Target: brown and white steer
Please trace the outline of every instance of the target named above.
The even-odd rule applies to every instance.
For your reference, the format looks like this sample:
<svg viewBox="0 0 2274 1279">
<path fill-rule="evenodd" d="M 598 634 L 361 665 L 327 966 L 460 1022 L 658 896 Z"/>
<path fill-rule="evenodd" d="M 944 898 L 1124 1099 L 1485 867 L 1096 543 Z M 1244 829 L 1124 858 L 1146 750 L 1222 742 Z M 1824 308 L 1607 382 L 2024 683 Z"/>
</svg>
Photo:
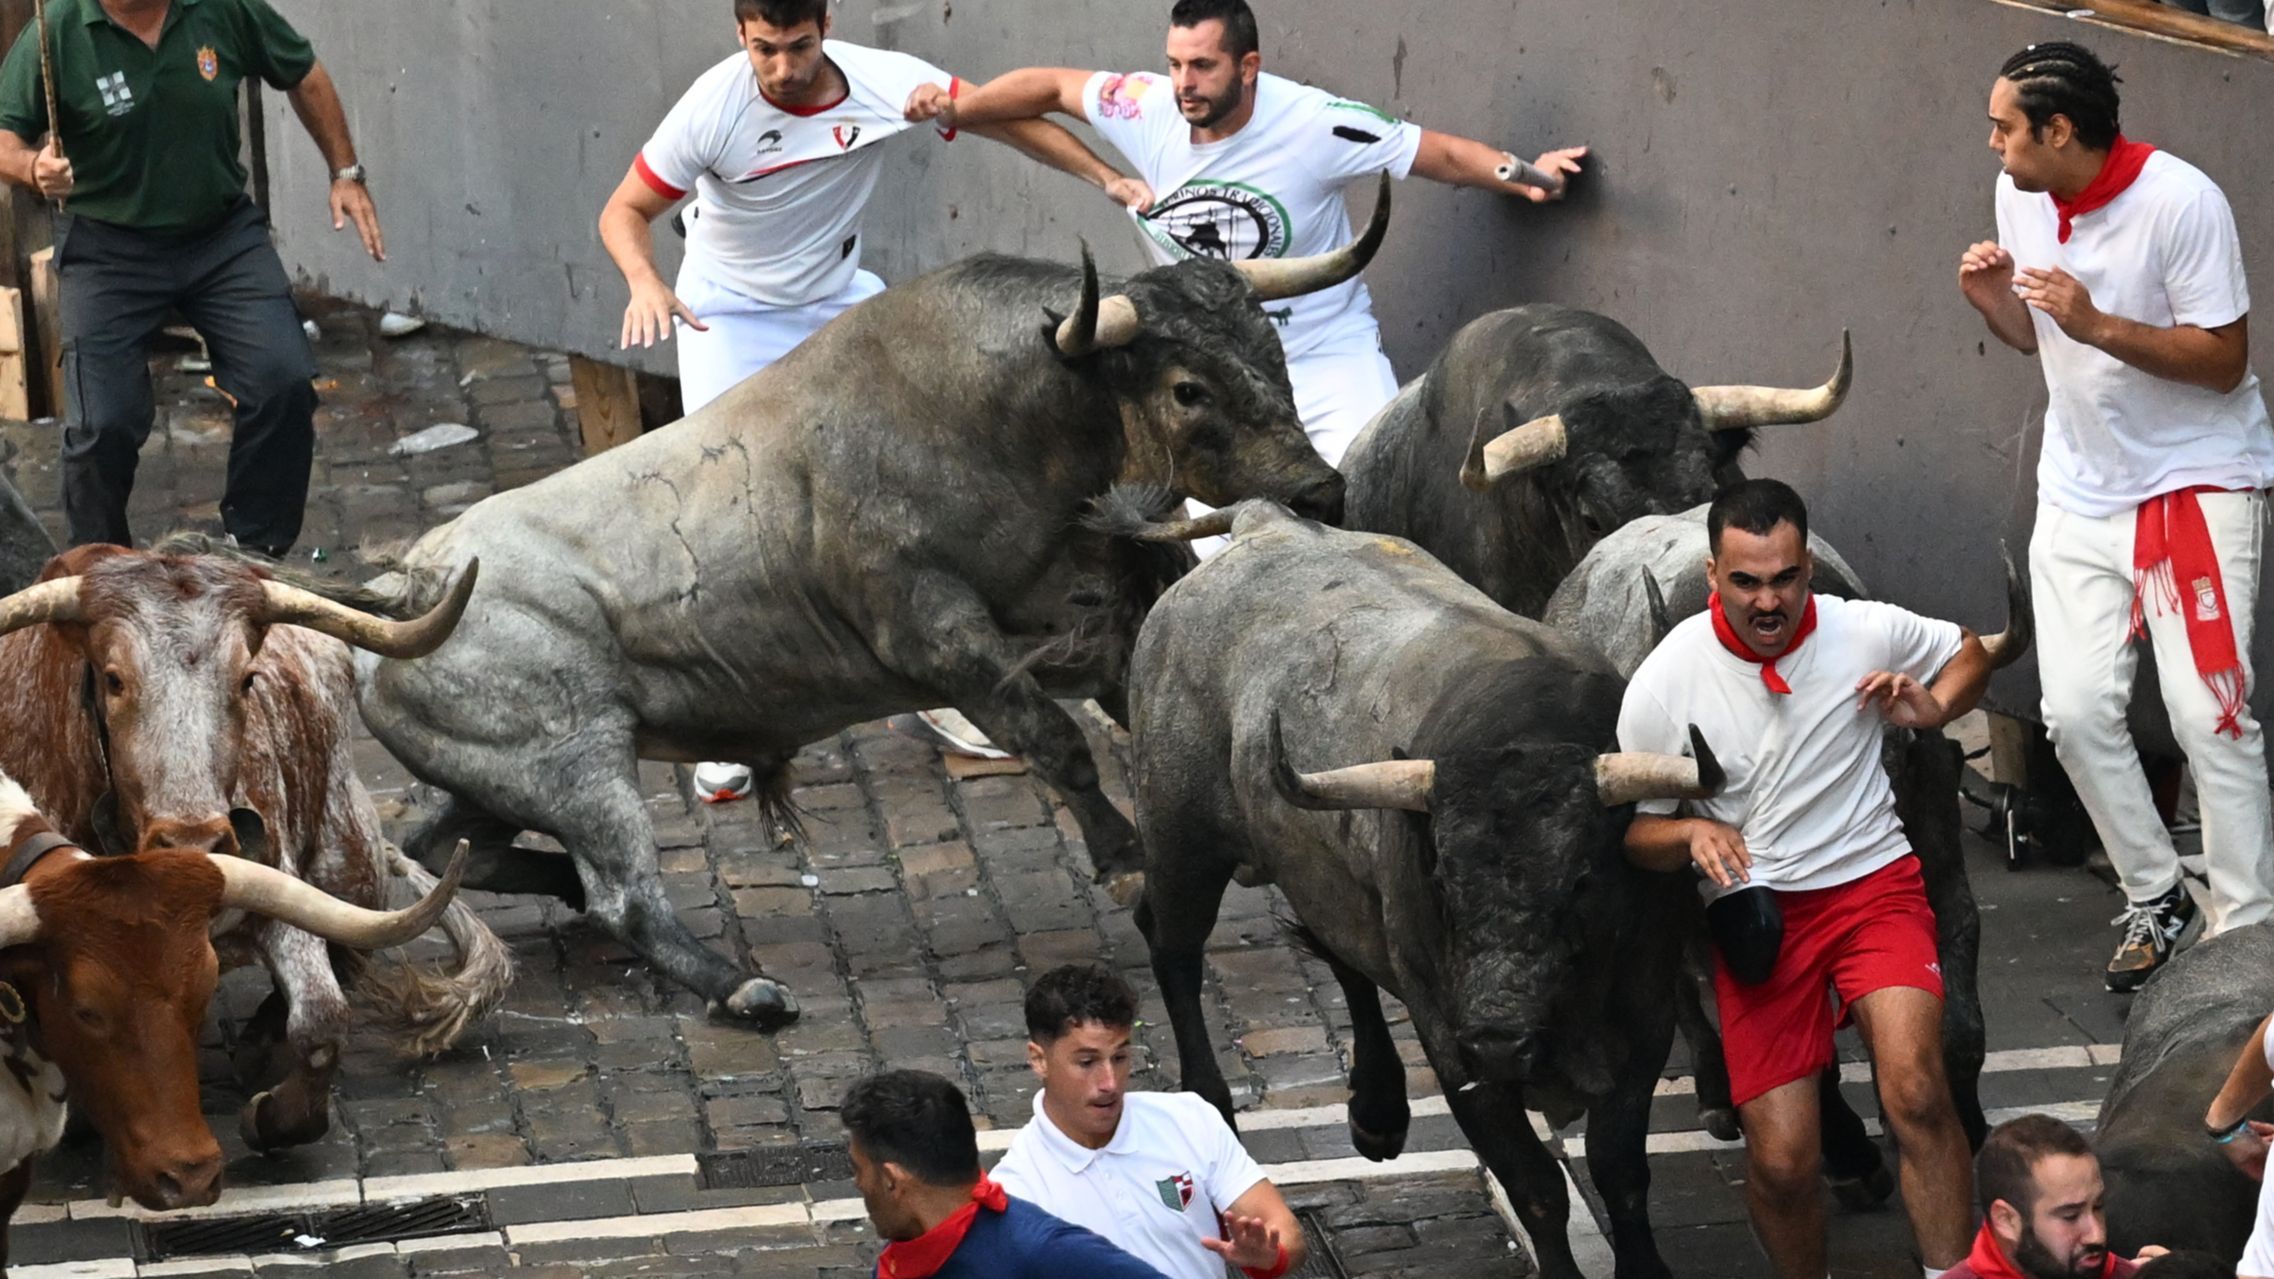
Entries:
<svg viewBox="0 0 2274 1279">
<path fill-rule="evenodd" d="M 398 657 L 422 657 L 449 636 L 474 585 L 471 566 L 441 605 L 414 621 L 384 621 L 277 583 L 258 567 L 221 558 L 88 545 L 55 557 L 34 586 L 0 600 L 0 763 L 71 840 L 106 853 L 230 855 L 269 865 L 357 908 L 381 908 L 390 874 L 426 893 L 435 879 L 383 840 L 374 803 L 354 772 L 350 751 L 354 703 L 349 644 Z M 239 1125 L 248 1145 L 261 1151 L 316 1140 L 328 1130 L 331 1081 L 351 1019 L 341 972 L 352 978 L 364 1003 L 414 1051 L 437 1052 L 498 1001 L 511 978 L 510 953 L 470 910 L 454 902 L 440 919 L 459 957 L 455 971 L 370 966 L 289 919 L 225 913 L 211 922 L 222 964 L 266 963 L 277 989 L 255 1019 L 257 1036 L 281 1023 L 289 1053 L 282 1079 L 244 1106 Z"/>
<path fill-rule="evenodd" d="M 0 773 L 0 847 L 6 850 L 0 895 L 0 1150 L 0 1225 L 14 1213 L 30 1182 L 33 1160 L 61 1140 L 68 1100 L 77 1103 L 105 1142 L 112 1194 L 156 1210 L 211 1204 L 220 1191 L 221 1151 L 200 1109 L 196 1046 L 220 968 L 208 931 L 215 920 L 236 912 L 303 929 L 336 945 L 364 949 L 400 944 L 428 930 L 451 905 L 466 859 L 462 848 L 443 877 L 420 901 L 399 911 L 374 911 L 344 903 L 291 875 L 242 858 L 179 849 L 94 858 L 56 830 L 17 783 Z"/>
</svg>

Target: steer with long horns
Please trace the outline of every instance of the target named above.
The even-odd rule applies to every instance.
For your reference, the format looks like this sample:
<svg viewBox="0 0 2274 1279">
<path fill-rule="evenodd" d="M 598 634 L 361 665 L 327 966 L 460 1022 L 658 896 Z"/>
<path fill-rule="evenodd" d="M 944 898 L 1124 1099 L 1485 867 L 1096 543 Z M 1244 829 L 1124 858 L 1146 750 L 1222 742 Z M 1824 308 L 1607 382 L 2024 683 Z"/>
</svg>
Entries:
<svg viewBox="0 0 2274 1279">
<path fill-rule="evenodd" d="M 509 570 L 486 579 L 456 641 L 424 661 L 359 660 L 360 702 L 374 733 L 413 773 L 449 794 L 409 847 L 432 860 L 462 836 L 475 843 L 471 887 L 555 895 L 582 909 L 721 1016 L 768 1029 L 798 1014 L 793 995 L 749 964 L 706 947 L 676 915 L 657 875 L 656 836 L 636 760 L 736 760 L 754 767 L 758 804 L 786 816 L 789 762 L 800 748 L 867 719 L 953 704 L 1063 795 L 1101 878 L 1127 891 L 1139 867 L 1134 829 L 1106 798 L 1082 730 L 1052 699 L 1093 697 L 1116 709 L 1138 620 L 1183 560 L 1081 528 L 1088 505 L 1121 481 L 1221 505 L 1260 494 L 1339 519 L 1343 483 L 1305 438 L 1265 302 L 1352 279 L 1382 242 L 1388 214 L 1386 182 L 1371 225 L 1357 243 L 1314 259 L 1230 264 L 1195 259 L 1102 286 L 1095 268 L 982 255 L 901 284 L 849 310 L 782 359 L 679 423 L 477 505 L 410 548 L 386 609 L 423 609 L 474 556 Z M 558 838 L 568 857 L 516 847 L 525 828 Z"/>
<path fill-rule="evenodd" d="M 1724 484 L 1742 477 L 1736 461 L 1757 427 L 1812 422 L 1832 415 L 1847 395 L 1853 366 L 1845 334 L 1834 376 L 1812 389 L 1747 386 L 1690 387 L 1664 371 L 1636 335 L 1606 316 L 1542 303 L 1488 314 L 1463 327 L 1426 373 L 1407 385 L 1355 441 L 1341 464 L 1348 484 L 1346 527 L 1409 537 L 1512 612 L 1536 617 L 1557 585 L 1597 540 L 1638 516 L 1678 511 L 1708 500 Z"/>
<path fill-rule="evenodd" d="M 457 627 L 476 581 L 470 566 L 425 616 L 398 621 L 366 614 L 273 579 L 268 570 L 224 558 L 87 545 L 55 558 L 36 584 L 0 602 L 0 762 L 71 842 L 122 856 L 210 858 L 232 882 L 291 883 L 365 911 L 382 907 L 395 877 L 425 894 L 435 878 L 383 841 L 376 807 L 353 770 L 351 646 L 407 661 L 432 653 Z M 330 1083 L 353 1019 L 329 943 L 346 939 L 310 927 L 300 912 L 268 908 L 266 890 L 235 891 L 214 925 L 215 947 L 225 965 L 265 963 L 278 988 L 248 1027 L 248 1039 L 283 1054 L 270 1086 L 245 1105 L 239 1124 L 248 1145 L 264 1150 L 316 1140 L 329 1128 Z M 459 960 L 449 972 L 345 957 L 342 965 L 367 1010 L 410 1051 L 438 1051 L 501 998 L 513 971 L 509 952 L 469 909 L 452 902 L 440 919 Z M 180 955 L 121 951 L 122 959 L 161 967 L 178 983 Z M 23 916 L 7 914 L 10 890 L 0 892 L 0 929 Z M 179 1177 L 175 1198 L 203 1193 Z"/>
<path fill-rule="evenodd" d="M 179 849 L 96 858 L 56 831 L 21 786 L 0 772 L 0 987 L 0 1192 L 0 1232 L 30 1183 L 34 1159 L 60 1142 L 68 1105 L 77 1105 L 104 1141 L 113 1204 L 127 1197 L 153 1211 L 212 1204 L 221 1189 L 222 1154 L 199 1106 L 198 1045 L 220 967 L 208 930 L 216 921 L 239 913 L 274 920 L 346 949 L 365 950 L 402 944 L 429 930 L 448 909 L 463 868 L 463 849 L 446 876 L 413 905 L 392 911 L 359 908 L 274 868 L 231 856 Z"/>
<path fill-rule="evenodd" d="M 1351 1136 L 1360 1154 L 1386 1160 L 1401 1151 L 1410 1123 L 1403 1062 L 1385 1024 L 1380 989 L 1402 1000 L 1463 1132 L 1509 1193 L 1549 1279 L 1576 1279 L 1563 1171 L 1537 1138 L 1525 1111 L 1544 1111 L 1559 1125 L 1588 1114 L 1588 1164 L 1610 1210 L 1620 1276 L 1665 1276 L 1649 1227 L 1644 1139 L 1654 1082 L 1669 1052 L 1684 881 L 1628 867 L 1620 844 L 1637 800 L 1713 794 L 1720 770 L 1695 736 L 1688 757 L 1618 754 L 1613 741 L 1624 682 L 1592 648 L 1506 611 L 1404 539 L 1332 530 L 1253 501 L 1194 521 L 1158 526 L 1116 506 L 1101 521 L 1136 539 L 1230 533 L 1231 544 L 1164 594 L 1145 624 L 1132 663 L 1133 799 L 1148 858 L 1142 926 L 1177 1041 L 1183 1084 L 1232 1114 L 1202 1001 L 1203 949 L 1235 870 L 1278 882 L 1313 948 L 1335 970 L 1353 1020 Z"/>
</svg>

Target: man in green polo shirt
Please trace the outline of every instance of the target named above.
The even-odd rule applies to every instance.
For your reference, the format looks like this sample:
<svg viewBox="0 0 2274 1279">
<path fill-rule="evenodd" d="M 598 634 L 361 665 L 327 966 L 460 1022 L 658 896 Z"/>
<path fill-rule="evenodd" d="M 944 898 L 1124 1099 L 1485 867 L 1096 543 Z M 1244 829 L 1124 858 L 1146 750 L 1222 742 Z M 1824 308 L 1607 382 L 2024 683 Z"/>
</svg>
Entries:
<svg viewBox="0 0 2274 1279">
<path fill-rule="evenodd" d="M 380 228 L 335 87 L 306 40 L 262 0 L 47 0 L 58 117 L 51 136 L 36 24 L 28 26 L 0 66 L 0 177 L 66 203 L 57 238 L 64 373 L 69 408 L 62 450 L 64 504 L 71 542 L 132 543 L 126 512 L 141 445 L 152 429 L 156 407 L 148 372 L 149 344 L 169 313 L 178 309 L 205 338 L 214 360 L 216 385 L 235 402 L 235 422 L 221 511 L 224 528 L 241 545 L 281 557 L 300 534 L 313 451 L 314 359 L 262 210 L 249 199 L 239 154 L 239 84 L 251 75 L 284 92 L 332 168 L 331 206 L 335 231 L 352 220 L 373 259 L 385 260 Z"/>
</svg>

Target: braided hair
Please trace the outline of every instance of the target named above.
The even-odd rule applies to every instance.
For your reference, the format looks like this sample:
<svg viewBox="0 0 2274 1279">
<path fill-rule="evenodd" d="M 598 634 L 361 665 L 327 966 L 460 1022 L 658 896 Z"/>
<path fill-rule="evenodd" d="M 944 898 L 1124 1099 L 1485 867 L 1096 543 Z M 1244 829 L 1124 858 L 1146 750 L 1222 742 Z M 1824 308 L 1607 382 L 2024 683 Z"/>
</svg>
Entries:
<svg viewBox="0 0 2274 1279">
<path fill-rule="evenodd" d="M 1999 76 L 2015 84 L 2020 106 L 2030 123 L 2032 138 L 2041 140 L 2044 127 L 2058 114 L 2069 118 L 2080 142 L 2091 151 L 2111 148 L 2119 132 L 2119 77 L 2091 51 L 2075 43 L 2060 41 L 2033 44 L 2005 61 Z"/>
</svg>

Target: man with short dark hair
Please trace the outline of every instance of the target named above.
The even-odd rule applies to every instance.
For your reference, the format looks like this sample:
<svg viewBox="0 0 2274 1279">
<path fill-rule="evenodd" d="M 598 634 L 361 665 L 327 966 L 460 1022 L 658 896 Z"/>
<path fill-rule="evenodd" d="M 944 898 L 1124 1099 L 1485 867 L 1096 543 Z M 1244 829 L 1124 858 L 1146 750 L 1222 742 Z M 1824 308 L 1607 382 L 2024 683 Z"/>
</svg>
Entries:
<svg viewBox="0 0 2274 1279">
<path fill-rule="evenodd" d="M 1025 1000 L 1029 1063 L 1042 1081 L 1031 1122 L 1019 1132 L 994 1173 L 1006 1190 L 1076 1224 L 1095 1231 L 1174 1279 L 1223 1279 L 1227 1261 L 1254 1279 L 1275 1279 L 1304 1260 L 1306 1244 L 1292 1212 L 1212 1105 L 1192 1093 L 1127 1092 L 1137 995 L 1124 979 L 1096 965 L 1065 965 L 1039 977 Z"/>
<path fill-rule="evenodd" d="M 1363 104 L 1263 72 L 1257 23 L 1246 0 L 1178 0 L 1170 12 L 1166 76 L 1048 68 L 1021 69 L 959 96 L 938 84 L 911 101 L 911 115 L 960 126 L 1061 113 L 1088 122 L 1120 152 L 1157 193 L 1157 206 L 1137 220 L 1148 254 L 1160 265 L 1195 256 L 1249 259 L 1325 253 L 1352 238 L 1342 190 L 1351 182 L 1378 174 L 1421 177 L 1542 201 L 1562 198 L 1565 175 L 1577 173 L 1586 147 L 1548 150 L 1531 164 L 1491 145 L 1425 129 Z M 1300 417 L 1320 455 L 1332 465 L 1397 389 L 1363 281 L 1354 280 L 1283 303 L 1274 310 Z"/>
<path fill-rule="evenodd" d="M 65 204 L 56 244 L 66 408 L 62 453 L 63 506 L 71 542 L 133 544 L 127 513 L 142 444 L 154 426 L 155 406 L 148 365 L 150 340 L 177 309 L 204 338 L 213 358 L 215 386 L 234 404 L 233 430 L 220 515 L 225 531 L 240 545 L 280 558 L 301 533 L 314 448 L 315 361 L 264 211 L 249 198 L 240 151 L 240 83 L 254 75 L 286 95 L 332 169 L 330 203 L 335 230 L 352 221 L 373 259 L 385 261 L 380 227 L 336 88 L 306 40 L 264 0 L 47 0 L 58 132 L 35 151 L 31 141 L 50 133 L 39 38 L 40 24 L 28 24 L 0 68 L 0 177 Z"/>
<path fill-rule="evenodd" d="M 2142 631 L 2153 647 L 2173 734 L 2186 756 L 2200 802 L 2212 934 L 2274 917 L 2274 818 L 2261 727 L 2250 710 L 2250 650 L 2265 511 L 2263 489 L 2274 480 L 2274 429 L 2249 360 L 2249 296 L 2234 216 L 2220 189 L 2193 165 L 2121 134 L 2117 76 L 2089 50 L 2064 41 L 2033 45 L 2007 59 L 1991 89 L 1989 144 L 2004 164 L 1996 189 L 1997 240 L 1974 244 L 1962 255 L 1958 284 L 2000 342 L 2041 359 L 2048 395 L 2030 559 L 2044 724 L 2120 878 L 2128 906 L 2114 921 L 2124 930 L 2103 978 L 2110 991 L 2134 991 L 2167 960 L 2196 913 L 2172 840 L 2160 819 L 2126 720 Z"/>
<path fill-rule="evenodd" d="M 966 1100 L 951 1081 L 923 1071 L 882 1072 L 856 1082 L 842 1100 L 839 1116 L 847 1132 L 856 1185 L 879 1236 L 889 1241 L 876 1266 L 879 1279 L 1050 1279 L 1072 1274 L 1110 1279 L 1163 1279 L 1160 1274 L 1091 1232 L 1063 1222 L 1030 1203 L 1010 1197 L 983 1172 Z"/>
<path fill-rule="evenodd" d="M 836 316 L 886 287 L 861 265 L 861 222 L 882 170 L 884 141 L 908 128 L 906 110 L 911 94 L 937 80 L 957 90 L 962 83 L 921 58 L 832 40 L 828 0 L 733 0 L 738 50 L 698 78 L 643 147 L 600 215 L 598 233 L 631 289 L 619 340 L 625 349 L 670 339 L 682 322 L 677 362 L 684 410 L 693 413 L 774 362 Z M 1143 206 L 1151 192 L 1116 171 L 1059 126 L 1038 119 L 971 129 L 1102 188 L 1116 201 Z M 686 252 L 674 287 L 664 282 L 655 263 L 651 224 L 690 195 Z M 745 761 L 699 763 L 694 782 L 698 798 L 722 803 L 748 796 L 754 775 Z M 958 711 L 924 711 L 924 722 L 949 750 L 1005 759 Z"/>
<path fill-rule="evenodd" d="M 2001 1124 L 1989 1134 L 1976 1159 L 1976 1186 L 1983 1218 L 1966 1262 L 1948 1271 L 1944 1279 L 2127 1279 L 2141 1263 L 2166 1252 L 2161 1248 L 2144 1248 L 2137 1262 L 2115 1257 L 2107 1251 L 2103 1183 L 2097 1160 L 2085 1138 L 2067 1124 L 2044 1114 L 2031 1114 Z"/>
<path fill-rule="evenodd" d="M 1806 506 L 1788 485 L 1760 478 L 1724 488 L 1709 508 L 1708 610 L 1677 625 L 1632 677 L 1617 726 L 1620 750 L 1683 754 L 1693 725 L 1715 746 L 1727 780 L 1712 800 L 1641 803 L 1624 838 L 1629 859 L 1651 870 L 1698 869 L 1716 942 L 1715 984 L 1731 1086 L 1748 1147 L 1747 1199 L 1757 1235 L 1782 1279 L 1824 1279 L 1826 1260 L 1815 1075 L 1832 1062 L 1834 1029 L 1853 1018 L 1874 1061 L 1882 1108 L 1900 1151 L 1903 1195 L 1929 1278 L 1962 1257 L 1970 1224 L 1967 1146 L 1942 1069 L 1942 988 L 1935 921 L 1881 761 L 1883 725 L 1933 730 L 1972 709 L 1989 677 L 1989 657 L 1971 632 L 1887 604 L 1812 595 Z"/>
</svg>

